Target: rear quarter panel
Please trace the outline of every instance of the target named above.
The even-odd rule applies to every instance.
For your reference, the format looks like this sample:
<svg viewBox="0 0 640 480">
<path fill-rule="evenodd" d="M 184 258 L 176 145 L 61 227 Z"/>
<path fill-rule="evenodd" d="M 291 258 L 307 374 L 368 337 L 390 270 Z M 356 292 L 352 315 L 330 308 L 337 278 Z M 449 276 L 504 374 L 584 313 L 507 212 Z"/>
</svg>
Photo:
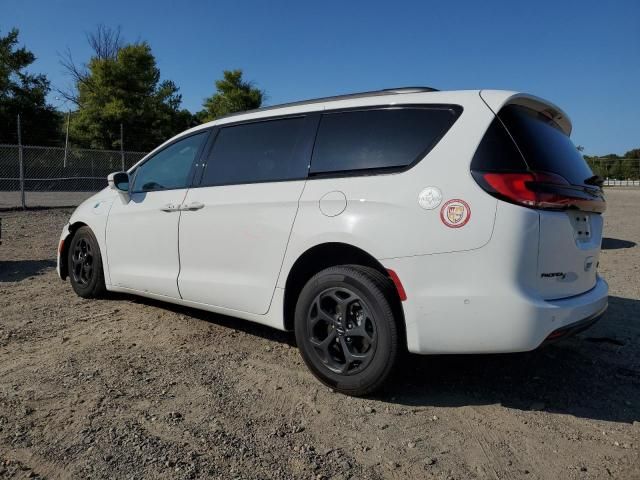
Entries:
<svg viewBox="0 0 640 480">
<path fill-rule="evenodd" d="M 313 246 L 329 242 L 340 242 L 357 246 L 379 259 L 404 257 L 478 249 L 489 242 L 494 224 L 497 200 L 488 195 L 477 186 L 470 173 L 471 159 L 483 135 L 493 118 L 493 114 L 476 92 L 448 92 L 444 94 L 403 95 L 403 104 L 424 103 L 457 104 L 463 106 L 463 112 L 441 141 L 419 162 L 408 170 L 400 173 L 317 179 L 309 179 L 304 188 L 278 286 L 282 287 L 286 281 L 286 274 L 299 256 Z M 441 221 L 440 212 L 443 205 L 450 199 L 462 199 L 470 206 L 471 218 L 462 228 L 450 228 Z M 341 191 L 346 198 L 346 208 L 338 215 L 329 218 L 320 209 L 320 200 L 326 193 Z M 426 187 L 436 187 L 442 191 L 442 204 L 431 210 L 422 209 L 418 202 L 419 193 Z M 348 107 L 350 102 L 337 102 L 336 108 Z"/>
</svg>

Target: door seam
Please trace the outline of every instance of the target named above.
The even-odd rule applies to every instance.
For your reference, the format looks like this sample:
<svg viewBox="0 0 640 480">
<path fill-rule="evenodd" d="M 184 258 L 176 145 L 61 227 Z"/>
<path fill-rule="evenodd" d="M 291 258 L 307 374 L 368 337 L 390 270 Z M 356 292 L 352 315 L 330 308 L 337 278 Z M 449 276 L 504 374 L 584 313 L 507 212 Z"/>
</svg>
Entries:
<svg viewBox="0 0 640 480">
<path fill-rule="evenodd" d="M 180 245 L 180 229 L 182 213 L 182 209 L 178 209 L 179 218 L 176 232 L 177 236 L 177 248 L 178 268 L 178 272 L 176 278 L 176 285 L 178 293 L 180 299 L 184 300 L 180 290 L 179 283 L 179 279 L 181 271 Z M 187 188 L 185 192 L 184 196 L 180 204 L 180 208 L 184 205 L 187 196 L 191 188 Z"/>
<path fill-rule="evenodd" d="M 300 202 L 305 190 L 308 180 L 305 180 L 301 190 L 301 192 L 297 200 L 296 210 L 291 226 L 283 254 L 280 267 L 278 272 L 270 300 L 266 311 L 263 315 L 268 315 L 270 311 L 275 293 L 278 287 L 279 282 L 282 271 L 283 266 L 286 259 L 288 249 L 295 224 L 300 208 Z"/>
</svg>

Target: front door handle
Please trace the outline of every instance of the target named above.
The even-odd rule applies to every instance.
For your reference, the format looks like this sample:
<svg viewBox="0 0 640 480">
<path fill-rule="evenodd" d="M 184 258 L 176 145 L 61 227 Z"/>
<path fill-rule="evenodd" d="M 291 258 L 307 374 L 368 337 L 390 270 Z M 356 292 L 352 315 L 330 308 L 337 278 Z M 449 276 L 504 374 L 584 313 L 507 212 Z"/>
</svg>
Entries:
<svg viewBox="0 0 640 480">
<path fill-rule="evenodd" d="M 172 212 L 179 211 L 180 207 L 179 204 L 169 203 L 161 207 L 161 210 L 167 212 Z"/>
<path fill-rule="evenodd" d="M 186 211 L 192 211 L 199 210 L 205 207 L 205 204 L 200 202 L 192 202 L 190 203 L 182 206 L 181 210 Z"/>
</svg>

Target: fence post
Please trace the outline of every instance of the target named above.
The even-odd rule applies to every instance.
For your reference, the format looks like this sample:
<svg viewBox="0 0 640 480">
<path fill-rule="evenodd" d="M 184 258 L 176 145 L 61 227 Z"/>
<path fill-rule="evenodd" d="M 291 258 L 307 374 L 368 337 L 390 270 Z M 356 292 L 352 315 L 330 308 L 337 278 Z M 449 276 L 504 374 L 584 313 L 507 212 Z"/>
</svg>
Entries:
<svg viewBox="0 0 640 480">
<path fill-rule="evenodd" d="M 626 179 L 626 185 L 629 186 L 630 175 L 627 174 L 625 175 Z M 626 172 L 626 169 L 624 165 L 622 170 Z"/>
<path fill-rule="evenodd" d="M 66 168 L 67 164 L 68 148 L 69 130 L 70 116 L 70 109 L 67 115 L 66 129 L 65 144 L 64 157 L 63 164 L 63 168 Z"/>
<path fill-rule="evenodd" d="M 21 133 L 20 116 L 18 113 L 17 118 L 17 125 L 18 147 L 19 173 L 20 190 L 21 200 L 21 205 L 23 210 L 27 209 L 26 208 L 25 195 L 24 175 L 23 154 L 23 150 L 21 138 Z"/>
<path fill-rule="evenodd" d="M 121 157 L 121 171 L 125 171 L 125 161 L 123 145 L 123 125 L 121 122 L 120 127 L 120 137 L 121 143 L 120 141 Z"/>
</svg>

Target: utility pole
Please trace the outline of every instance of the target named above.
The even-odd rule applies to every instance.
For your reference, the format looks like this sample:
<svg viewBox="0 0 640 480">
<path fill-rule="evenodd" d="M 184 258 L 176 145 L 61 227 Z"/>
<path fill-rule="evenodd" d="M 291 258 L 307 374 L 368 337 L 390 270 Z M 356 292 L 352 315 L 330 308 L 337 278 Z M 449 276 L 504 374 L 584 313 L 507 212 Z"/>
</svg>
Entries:
<svg viewBox="0 0 640 480">
<path fill-rule="evenodd" d="M 68 159 L 68 144 L 69 136 L 70 120 L 71 108 L 68 108 L 67 114 L 66 127 L 65 145 L 64 149 L 63 168 L 66 168 Z M 63 107 L 68 101 L 63 99 L 61 107 Z M 62 99 L 56 96 L 55 100 L 59 101 Z M 62 110 L 62 108 L 59 109 Z"/>
<path fill-rule="evenodd" d="M 21 205 L 23 210 L 27 209 L 26 208 L 24 184 L 24 175 L 23 154 L 23 150 L 21 138 L 21 132 L 20 113 L 17 116 L 17 133 L 18 139 L 19 173 L 19 178 L 21 197 Z"/>
<path fill-rule="evenodd" d="M 121 171 L 125 171 L 125 161 L 123 143 L 123 125 L 121 122 L 120 127 L 120 137 L 121 143 L 120 141 L 121 157 Z"/>
<path fill-rule="evenodd" d="M 69 130 L 70 118 L 70 109 L 67 114 L 66 131 L 65 144 L 64 157 L 63 164 L 63 168 L 66 168 L 67 164 L 68 148 Z"/>
</svg>

